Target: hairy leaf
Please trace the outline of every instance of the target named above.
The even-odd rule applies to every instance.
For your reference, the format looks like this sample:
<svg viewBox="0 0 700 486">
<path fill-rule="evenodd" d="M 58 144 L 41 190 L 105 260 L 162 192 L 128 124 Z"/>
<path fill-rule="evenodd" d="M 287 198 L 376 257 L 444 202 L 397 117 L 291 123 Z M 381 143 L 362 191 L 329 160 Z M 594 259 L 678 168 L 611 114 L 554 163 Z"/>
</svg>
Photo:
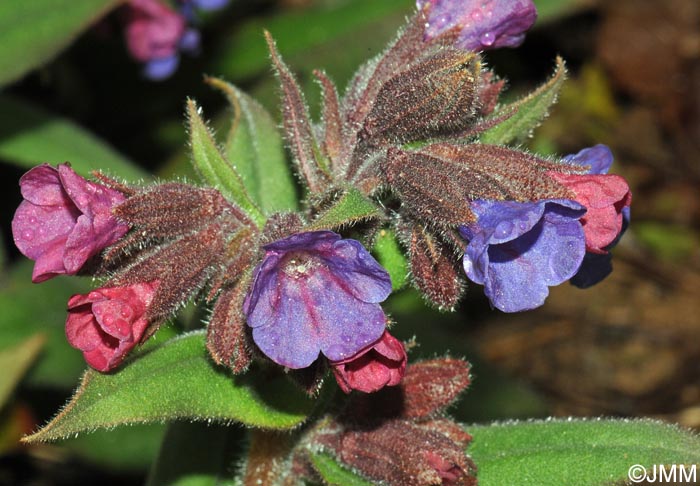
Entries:
<svg viewBox="0 0 700 486">
<path fill-rule="evenodd" d="M 83 128 L 64 118 L 54 115 L 21 100 L 5 95 L 0 95 L 0 158 L 21 167 L 30 168 L 47 161 L 53 165 L 69 161 L 75 171 L 86 177 L 92 170 L 101 170 L 111 175 L 133 180 L 144 178 L 147 174 L 132 162 Z M 25 2 L 5 2 L 3 5 L 20 4 Z"/>
<path fill-rule="evenodd" d="M 488 144 L 504 145 L 523 142 L 542 121 L 548 114 L 551 106 L 556 102 L 558 94 L 566 78 L 567 72 L 563 58 L 557 57 L 555 71 L 550 80 L 525 97 L 496 111 L 493 116 L 497 118 L 505 114 L 510 114 L 508 118 L 480 135 L 480 142 Z"/>
<path fill-rule="evenodd" d="M 0 43 L 0 86 L 16 80 L 29 71 L 41 65 L 69 45 L 78 35 L 123 0 L 7 0 L 0 3 L 0 31 L 3 37 Z"/>
<path fill-rule="evenodd" d="M 226 156 L 236 168 L 251 196 L 260 207 L 268 214 L 278 211 L 293 210 L 297 208 L 296 187 L 285 154 L 283 143 L 275 121 L 261 105 L 236 87 L 218 78 L 206 78 L 207 82 L 225 94 L 233 110 L 233 120 L 225 144 Z"/>
<path fill-rule="evenodd" d="M 193 165 L 204 181 L 216 188 L 231 201 L 239 205 L 256 224 L 261 227 L 264 223 L 265 218 L 261 211 L 253 201 L 240 175 L 218 146 L 211 132 L 200 115 L 200 110 L 192 99 L 187 101 L 187 109 Z"/>
<path fill-rule="evenodd" d="M 569 419 L 467 426 L 467 430 L 474 437 L 468 451 L 478 466 L 479 486 L 501 486 L 505 484 L 535 484 L 539 486 L 559 486 L 567 484 L 582 486 L 599 486 L 625 483 L 630 466 L 638 464 L 647 467 L 657 464 L 700 464 L 700 438 L 675 426 L 650 420 L 599 420 Z"/>
<path fill-rule="evenodd" d="M 351 188 L 338 199 L 333 205 L 307 226 L 306 230 L 336 229 L 351 225 L 357 222 L 378 217 L 380 214 L 376 205 L 359 192 L 357 189 Z"/>
<path fill-rule="evenodd" d="M 71 400 L 55 418 L 35 434 L 24 438 L 25 442 L 51 441 L 100 428 L 108 428 L 123 424 L 159 422 L 178 419 L 201 421 L 241 422 L 246 425 L 274 429 L 287 429 L 299 425 L 310 411 L 313 404 L 283 376 L 251 372 L 241 377 L 233 377 L 219 369 L 210 361 L 205 346 L 205 331 L 197 331 L 169 341 L 158 348 L 135 357 L 125 366 L 113 374 L 101 374 L 92 370 L 86 372 L 80 386 Z"/>
</svg>

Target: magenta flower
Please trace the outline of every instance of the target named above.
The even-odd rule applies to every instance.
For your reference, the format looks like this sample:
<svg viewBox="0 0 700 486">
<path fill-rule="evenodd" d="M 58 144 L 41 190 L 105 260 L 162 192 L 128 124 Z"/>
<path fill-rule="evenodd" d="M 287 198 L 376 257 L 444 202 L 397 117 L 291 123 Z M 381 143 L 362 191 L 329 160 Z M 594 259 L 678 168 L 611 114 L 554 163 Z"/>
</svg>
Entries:
<svg viewBox="0 0 700 486">
<path fill-rule="evenodd" d="M 581 175 L 550 172 L 549 176 L 565 186 L 575 194 L 575 200 L 587 208 L 587 213 L 581 218 L 586 238 L 586 251 L 593 253 L 603 254 L 607 253 L 606 247 L 612 244 L 622 232 L 624 215 L 631 203 L 631 193 L 628 185 L 624 178 L 616 175 L 606 174 L 589 174 Z"/>
<path fill-rule="evenodd" d="M 545 200 L 525 203 L 506 201 L 475 201 L 470 204 L 477 217 L 477 222 L 459 228 L 463 237 L 469 241 L 462 261 L 467 278 L 484 286 L 484 291 L 494 307 L 506 312 L 517 312 L 535 308 L 543 304 L 549 292 L 548 287 L 560 284 L 575 275 L 581 264 L 585 251 L 584 233 L 579 219 L 585 214 L 585 208 L 576 202 L 567 200 Z"/>
<path fill-rule="evenodd" d="M 177 53 L 180 40 L 185 32 L 186 18 L 159 0 L 131 0 L 125 4 L 126 12 L 126 27 L 125 34 L 128 48 L 134 59 L 144 62 L 172 57 Z"/>
<path fill-rule="evenodd" d="M 74 275 L 81 269 L 88 259 L 119 239 L 128 231 L 129 227 L 116 219 L 112 214 L 112 209 L 126 199 L 120 192 L 100 184 L 88 181 L 76 174 L 68 164 L 60 164 L 57 170 L 46 163 L 29 171 L 19 180 L 23 199 L 12 220 L 12 230 L 15 244 L 24 255 L 36 261 L 31 281 L 38 283 L 60 274 Z"/>
<path fill-rule="evenodd" d="M 350 393 L 351 389 L 367 393 L 375 392 L 386 386 L 394 386 L 399 384 L 405 372 L 407 357 L 403 344 L 397 339 L 385 331 L 380 340 L 371 346 L 351 357 L 340 361 L 331 363 L 335 378 L 341 389 L 346 393 Z"/>
<path fill-rule="evenodd" d="M 580 288 L 587 288 L 600 282 L 612 272 L 612 256 L 608 250 L 615 246 L 624 232 L 630 221 L 630 211 L 629 200 L 622 209 L 622 226 L 617 236 L 613 242 L 604 247 L 605 253 L 587 251 L 578 273 L 571 279 L 571 283 Z M 566 155 L 563 160 L 568 163 L 579 166 L 589 166 L 588 174 L 596 174 L 600 175 L 607 174 L 613 162 L 613 154 L 607 146 L 599 144 L 590 148 L 586 148 L 575 154 Z"/>
<path fill-rule="evenodd" d="M 425 32 L 426 39 L 432 39 L 453 28 L 458 28 L 460 32 L 458 45 L 465 49 L 475 51 L 504 47 L 514 47 L 520 45 L 524 39 L 525 33 L 535 22 L 537 15 L 536 9 L 532 0 L 417 0 L 417 7 L 427 12 L 428 20 Z"/>
<path fill-rule="evenodd" d="M 106 372 L 118 366 L 132 348 L 140 342 L 149 324 L 146 313 L 154 295 L 158 282 L 151 282 L 120 287 L 102 288 L 93 291 L 86 295 L 75 295 L 68 301 L 68 315 L 66 323 L 66 335 L 70 345 L 82 351 L 86 362 L 97 371 Z"/>
<path fill-rule="evenodd" d="M 381 338 L 387 320 L 379 303 L 386 299 L 391 291 L 391 282 L 388 274 L 357 240 L 342 239 L 338 234 L 328 231 L 316 231 L 296 234 L 264 246 L 266 254 L 254 272 L 253 282 L 244 303 L 244 310 L 255 342 L 263 353 L 278 364 L 295 369 L 308 367 L 322 354 L 332 361 L 341 361 L 353 356 Z"/>
</svg>

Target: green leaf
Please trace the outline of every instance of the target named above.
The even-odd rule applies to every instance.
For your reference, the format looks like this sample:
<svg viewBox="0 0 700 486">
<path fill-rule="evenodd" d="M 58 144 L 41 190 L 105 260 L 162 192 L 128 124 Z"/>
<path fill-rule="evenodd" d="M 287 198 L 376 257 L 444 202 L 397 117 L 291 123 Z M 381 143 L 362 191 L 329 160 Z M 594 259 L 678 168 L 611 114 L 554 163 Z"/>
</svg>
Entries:
<svg viewBox="0 0 700 486">
<path fill-rule="evenodd" d="M 480 139 L 481 143 L 504 145 L 523 142 L 548 114 L 550 107 L 556 102 L 558 94 L 566 78 L 566 67 L 562 58 L 557 56 L 555 73 L 547 82 L 525 97 L 498 110 L 493 116 L 497 117 L 507 115 L 508 118 L 481 134 Z"/>
<path fill-rule="evenodd" d="M 260 104 L 231 84 L 216 78 L 207 78 L 207 82 L 224 93 L 233 109 L 233 119 L 225 145 L 226 156 L 235 166 L 251 196 L 267 214 L 281 211 L 297 209 L 296 186 L 286 158 L 283 142 L 276 123 L 271 116 Z"/>
<path fill-rule="evenodd" d="M 218 146 L 211 132 L 200 116 L 200 110 L 191 98 L 187 103 L 187 112 L 189 123 L 190 140 L 193 164 L 203 181 L 218 189 L 227 198 L 241 207 L 253 220 L 260 228 L 264 224 L 265 218 L 261 211 L 252 200 L 240 175 Z"/>
<path fill-rule="evenodd" d="M 392 230 L 382 229 L 379 233 L 374 245 L 373 250 L 380 264 L 386 269 L 390 276 L 392 284 L 392 289 L 395 291 L 401 289 L 405 284 L 407 280 L 409 267 L 408 262 L 396 238 L 395 234 Z"/>
<path fill-rule="evenodd" d="M 4 348 L 0 350 L 0 368 L 3 372 L 0 376 L 0 408 L 2 408 L 12 393 L 16 386 L 24 376 L 30 366 L 36 359 L 46 341 L 46 336 L 43 334 L 36 334 L 16 345 Z"/>
<path fill-rule="evenodd" d="M 0 3 L 0 30 L 2 37 L 0 44 L 0 86 L 16 80 L 32 69 L 40 66 L 66 47 L 82 32 L 123 0 L 5 0 Z"/>
<path fill-rule="evenodd" d="M 151 469 L 146 486 L 215 486 L 232 482 L 233 465 L 240 447 L 239 441 L 244 437 L 241 429 L 237 427 L 196 423 L 177 422 L 169 425 L 156 460 Z"/>
<path fill-rule="evenodd" d="M 700 464 L 700 438 L 676 426 L 649 420 L 594 420 L 572 419 L 525 422 L 512 422 L 487 426 L 481 425 L 466 427 L 474 439 L 467 451 L 478 466 L 479 486 L 501 486 L 507 484 L 550 486 L 574 485 L 579 486 L 601 486 L 624 482 L 631 466 L 638 464 L 647 467 L 657 464 Z"/>
<path fill-rule="evenodd" d="M 156 349 L 136 356 L 114 374 L 101 374 L 92 370 L 87 371 L 79 388 L 72 399 L 56 417 L 38 432 L 25 438 L 26 442 L 50 441 L 68 437 L 81 432 L 127 424 L 160 422 L 178 419 L 205 421 L 241 422 L 246 425 L 272 429 L 288 429 L 301 424 L 314 404 L 283 375 L 267 375 L 250 372 L 242 376 L 234 377 L 212 364 L 205 347 L 205 331 L 196 331 L 171 340 Z"/>
<path fill-rule="evenodd" d="M 313 465 L 316 470 L 323 479 L 325 484 L 329 486 L 372 486 L 373 483 L 368 481 L 339 464 L 332 456 L 322 453 L 310 454 Z"/>
<path fill-rule="evenodd" d="M 307 227 L 307 230 L 337 229 L 351 225 L 360 221 L 374 218 L 380 215 L 378 208 L 372 201 L 367 198 L 355 188 L 351 188 L 345 193 Z"/>
<path fill-rule="evenodd" d="M 246 78 L 269 68 L 268 52 L 261 33 L 265 29 L 269 31 L 281 48 L 281 54 L 286 57 L 293 56 L 308 57 L 310 51 L 316 48 L 320 51 L 328 49 L 329 43 L 340 37 L 346 37 L 343 52 L 331 51 L 331 57 L 344 62 L 348 59 L 347 52 L 356 48 L 356 45 L 365 42 L 365 38 L 356 38 L 357 31 L 362 30 L 369 25 L 374 27 L 372 34 L 377 35 L 376 24 L 389 15 L 395 15 L 399 18 L 409 14 L 414 7 L 411 3 L 404 0 L 354 0 L 350 2 L 327 2 L 327 5 L 312 9 L 290 11 L 271 18 L 258 18 L 239 26 L 221 50 L 232 54 L 223 59 L 213 70 L 224 73 L 236 79 Z M 393 25 L 389 34 L 394 33 L 399 24 Z M 366 50 L 361 59 L 367 59 Z M 300 26 L 313 26 L 313 28 L 300 28 Z"/>
<path fill-rule="evenodd" d="M 103 170 L 112 175 L 133 180 L 140 179 L 146 176 L 145 172 L 132 162 L 117 152 L 104 142 L 67 119 L 56 116 L 13 97 L 2 95 L 0 99 L 0 158 L 19 166 L 29 168 L 44 162 L 56 164 L 68 161 L 78 173 L 85 175 L 94 170 Z M 23 4 L 19 2 L 3 2 L 7 4 Z"/>
<path fill-rule="evenodd" d="M 90 290 L 90 279 L 58 277 L 38 285 L 31 283 L 32 262 L 26 260 L 11 267 L 0 282 L 0 342 L 8 346 L 16 345 L 38 333 L 46 335 L 47 339 L 44 349 L 34 366 L 29 371 L 27 382 L 31 385 L 72 388 L 85 368 L 85 363 L 80 352 L 68 346 L 65 335 L 66 303 L 72 294 L 85 293 Z"/>
<path fill-rule="evenodd" d="M 575 13 L 586 8 L 590 8 L 595 6 L 595 0 L 533 0 L 537 10 L 537 19 L 536 28 L 541 26 L 558 20 L 564 17 Z"/>
</svg>

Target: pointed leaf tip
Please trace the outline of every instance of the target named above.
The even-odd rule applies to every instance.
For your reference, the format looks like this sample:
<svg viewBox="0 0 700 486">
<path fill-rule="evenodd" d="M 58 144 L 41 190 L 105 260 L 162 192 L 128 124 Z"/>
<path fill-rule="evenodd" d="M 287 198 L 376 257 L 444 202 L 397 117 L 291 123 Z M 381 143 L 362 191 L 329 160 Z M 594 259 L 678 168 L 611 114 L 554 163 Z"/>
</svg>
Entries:
<svg viewBox="0 0 700 486">
<path fill-rule="evenodd" d="M 492 117 L 506 116 L 505 120 L 481 134 L 480 142 L 490 144 L 503 145 L 522 142 L 527 139 L 535 128 L 548 116 L 550 108 L 556 101 L 561 88 L 567 76 L 567 70 L 563 58 L 557 56 L 555 69 L 554 73 L 550 79 L 530 94 L 519 100 L 503 107 L 494 113 Z"/>
<path fill-rule="evenodd" d="M 193 99 L 187 99 L 187 115 L 189 127 L 190 145 L 193 165 L 199 174 L 202 180 L 220 191 L 227 199 L 236 204 L 260 227 L 264 224 L 265 218 L 261 211 L 253 201 L 244 184 L 242 179 L 231 162 L 225 156 L 217 144 L 213 135 L 203 119 L 201 109 Z"/>
</svg>

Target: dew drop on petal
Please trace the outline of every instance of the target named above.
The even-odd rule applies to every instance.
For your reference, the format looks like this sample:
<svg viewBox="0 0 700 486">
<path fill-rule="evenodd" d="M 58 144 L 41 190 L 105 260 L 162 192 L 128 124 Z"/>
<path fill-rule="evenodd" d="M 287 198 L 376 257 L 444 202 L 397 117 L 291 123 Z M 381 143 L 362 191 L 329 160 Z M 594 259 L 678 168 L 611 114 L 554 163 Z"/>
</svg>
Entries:
<svg viewBox="0 0 700 486">
<path fill-rule="evenodd" d="M 512 233 L 514 226 L 513 222 L 507 221 L 502 221 L 497 224 L 494 233 L 495 236 L 500 239 L 508 237 Z"/>
<path fill-rule="evenodd" d="M 490 32 L 486 32 L 480 36 L 480 41 L 482 45 L 486 46 L 490 46 L 494 44 L 495 40 L 495 36 Z"/>
<path fill-rule="evenodd" d="M 30 229 L 25 229 L 27 230 L 22 231 L 21 235 L 23 240 L 32 240 L 34 237 L 34 231 Z"/>
</svg>

